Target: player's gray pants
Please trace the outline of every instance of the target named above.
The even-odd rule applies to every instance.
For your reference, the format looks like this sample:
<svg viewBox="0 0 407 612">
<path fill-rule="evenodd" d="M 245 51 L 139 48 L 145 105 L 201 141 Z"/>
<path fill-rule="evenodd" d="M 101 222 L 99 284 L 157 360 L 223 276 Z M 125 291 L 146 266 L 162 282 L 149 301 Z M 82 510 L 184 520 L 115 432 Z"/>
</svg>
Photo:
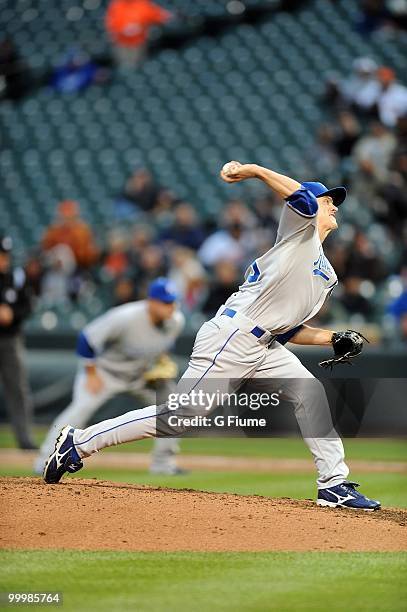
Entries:
<svg viewBox="0 0 407 612">
<path fill-rule="evenodd" d="M 46 460 L 54 448 L 55 440 L 61 428 L 68 424 L 76 428 L 81 428 L 85 427 L 100 407 L 117 394 L 127 392 L 140 396 L 144 402 L 155 401 L 156 393 L 145 387 L 142 383 L 134 389 L 134 385 L 129 385 L 124 382 L 109 375 L 99 368 L 98 372 L 104 383 L 103 389 L 98 394 L 90 393 L 86 387 L 86 375 L 83 368 L 79 368 L 74 382 L 72 403 L 57 416 L 53 422 L 41 447 L 39 456 L 36 460 L 34 468 L 37 473 L 42 472 Z M 178 439 L 174 438 L 156 438 L 152 454 L 151 471 L 155 472 L 172 473 L 176 470 L 176 455 L 179 449 Z"/>
<path fill-rule="evenodd" d="M 313 456 L 318 473 L 317 487 L 322 488 L 339 484 L 345 480 L 349 472 L 344 460 L 344 450 L 342 442 L 334 429 L 324 388 L 301 363 L 297 357 L 283 346 L 276 342 L 268 349 L 251 334 L 238 329 L 231 318 L 218 316 L 202 326 L 197 335 L 188 368 L 179 382 L 176 390 L 183 392 L 194 387 L 195 391 L 207 389 L 208 379 L 216 379 L 219 390 L 230 391 L 239 386 L 239 379 L 249 379 L 261 381 L 263 392 L 265 379 L 270 379 L 270 391 L 274 391 L 271 379 L 277 379 L 284 398 L 292 403 L 301 432 Z M 74 442 L 80 457 L 86 457 L 103 448 L 129 441 L 166 434 L 176 435 L 177 430 L 169 431 L 166 419 L 158 415 L 168 413 L 168 405 L 153 405 L 144 409 L 130 412 L 113 419 L 74 432 Z M 176 409 L 173 414 L 188 414 L 188 409 Z M 205 410 L 200 407 L 193 410 L 204 415 Z"/>
</svg>

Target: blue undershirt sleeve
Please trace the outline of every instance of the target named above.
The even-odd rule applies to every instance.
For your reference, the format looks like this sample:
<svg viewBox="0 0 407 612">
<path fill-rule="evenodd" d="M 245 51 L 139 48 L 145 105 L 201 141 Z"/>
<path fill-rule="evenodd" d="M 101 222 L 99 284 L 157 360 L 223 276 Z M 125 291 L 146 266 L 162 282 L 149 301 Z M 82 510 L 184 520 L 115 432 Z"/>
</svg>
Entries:
<svg viewBox="0 0 407 612">
<path fill-rule="evenodd" d="M 279 343 L 283 345 L 285 344 L 293 338 L 300 330 L 303 326 L 304 325 L 300 325 L 296 327 L 283 334 L 277 335 L 276 339 Z"/>
<path fill-rule="evenodd" d="M 305 217 L 314 217 L 317 213 L 318 209 L 318 205 L 317 200 L 314 194 L 310 191 L 303 187 L 289 196 L 286 200 L 288 206 L 298 214 Z"/>
<path fill-rule="evenodd" d="M 95 356 L 95 352 L 89 343 L 87 338 L 84 332 L 80 332 L 77 342 L 77 354 L 83 358 L 88 359 L 93 359 Z"/>
</svg>

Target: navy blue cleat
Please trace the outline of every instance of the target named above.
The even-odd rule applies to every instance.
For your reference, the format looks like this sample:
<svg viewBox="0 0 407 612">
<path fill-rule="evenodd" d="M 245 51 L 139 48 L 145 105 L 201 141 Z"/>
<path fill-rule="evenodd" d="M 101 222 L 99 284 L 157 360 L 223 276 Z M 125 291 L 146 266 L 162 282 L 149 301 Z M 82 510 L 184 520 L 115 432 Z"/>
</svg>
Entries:
<svg viewBox="0 0 407 612">
<path fill-rule="evenodd" d="M 342 507 L 352 509 L 356 509 L 368 511 L 372 511 L 380 509 L 381 505 L 379 501 L 370 499 L 357 491 L 356 488 L 360 484 L 349 481 L 344 481 L 343 483 L 329 488 L 322 489 L 318 489 L 317 505 L 331 507 Z"/>
<path fill-rule="evenodd" d="M 84 466 L 78 454 L 73 443 L 73 438 L 74 428 L 67 424 L 61 431 L 56 441 L 54 450 L 46 462 L 43 473 L 43 478 L 46 483 L 51 484 L 55 484 L 59 482 L 62 477 L 66 472 L 73 473 L 78 471 Z"/>
</svg>

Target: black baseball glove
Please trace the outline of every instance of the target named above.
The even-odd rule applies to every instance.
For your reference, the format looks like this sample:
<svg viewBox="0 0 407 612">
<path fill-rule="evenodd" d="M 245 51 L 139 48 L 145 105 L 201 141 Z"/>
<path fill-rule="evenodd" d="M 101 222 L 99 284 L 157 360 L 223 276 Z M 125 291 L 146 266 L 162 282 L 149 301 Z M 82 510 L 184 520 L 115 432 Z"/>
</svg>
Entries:
<svg viewBox="0 0 407 612">
<path fill-rule="evenodd" d="M 353 330 L 342 331 L 333 333 L 331 342 L 333 346 L 335 357 L 324 361 L 319 362 L 319 365 L 324 368 L 330 367 L 332 371 L 334 365 L 341 363 L 346 363 L 352 366 L 352 359 L 353 359 L 362 352 L 363 346 L 363 340 L 370 342 L 362 334 Z"/>
</svg>

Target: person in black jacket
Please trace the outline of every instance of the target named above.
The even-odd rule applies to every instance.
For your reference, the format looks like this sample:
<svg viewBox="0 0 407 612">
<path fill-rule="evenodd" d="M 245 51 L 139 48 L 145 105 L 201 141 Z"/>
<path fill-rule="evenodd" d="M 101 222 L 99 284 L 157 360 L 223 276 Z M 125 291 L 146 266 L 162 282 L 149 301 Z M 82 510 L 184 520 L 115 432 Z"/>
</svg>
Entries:
<svg viewBox="0 0 407 612">
<path fill-rule="evenodd" d="M 23 336 L 20 327 L 31 311 L 30 293 L 23 268 L 11 268 L 11 256 L 12 242 L 10 237 L 0 237 L 0 379 L 3 384 L 6 406 L 9 416 L 19 447 L 23 449 L 35 449 L 36 447 L 32 440 L 30 430 L 31 424 L 32 408 L 24 360 Z"/>
<path fill-rule="evenodd" d="M 230 295 L 239 289 L 239 271 L 235 264 L 227 260 L 220 260 L 217 264 L 214 271 L 214 277 L 210 285 L 210 289 L 202 308 L 203 313 L 210 317 L 214 316 L 221 305 L 227 300 Z"/>
</svg>

